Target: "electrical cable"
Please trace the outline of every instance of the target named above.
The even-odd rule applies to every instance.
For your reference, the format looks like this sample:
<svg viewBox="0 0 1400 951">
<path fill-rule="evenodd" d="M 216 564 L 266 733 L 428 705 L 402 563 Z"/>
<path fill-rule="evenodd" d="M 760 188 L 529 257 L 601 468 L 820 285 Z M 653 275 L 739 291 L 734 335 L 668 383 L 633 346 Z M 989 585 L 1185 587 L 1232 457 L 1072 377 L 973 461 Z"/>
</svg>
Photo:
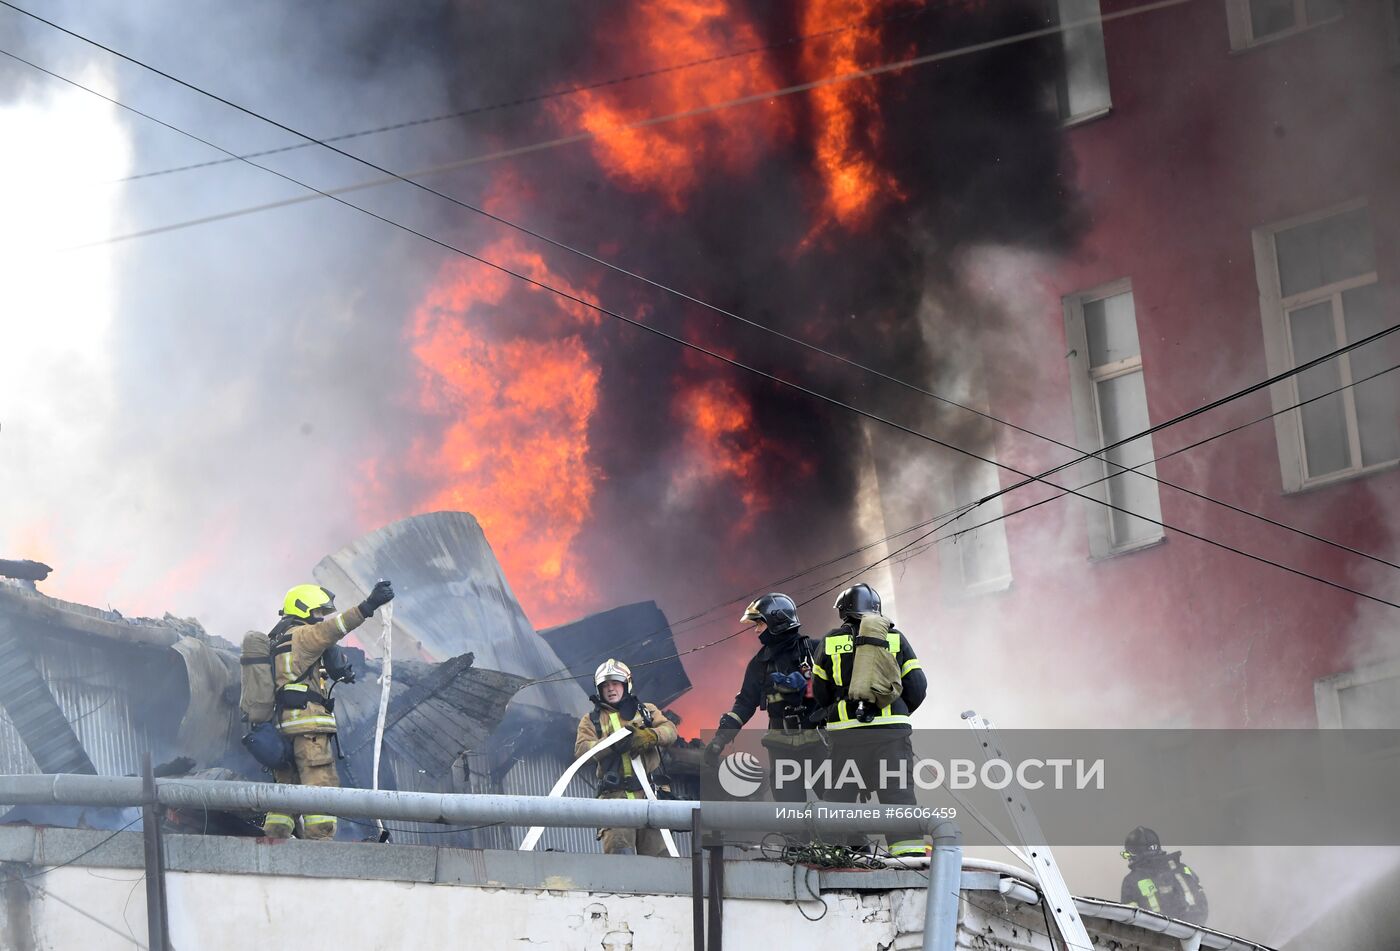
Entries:
<svg viewBox="0 0 1400 951">
<path fill-rule="evenodd" d="M 1001 425 L 1078 453 L 1078 448 L 946 397 L 914 384 L 723 308 L 494 213 L 479 206 L 398 175 L 390 170 L 326 144 L 330 139 L 320 140 L 147 65 L 99 44 L 101 49 L 148 69 L 163 77 L 306 140 L 303 144 L 324 146 L 339 155 L 358 161 L 376 171 L 393 176 L 436 197 L 554 247 L 725 317 L 762 331 L 806 349 L 924 396 L 955 407 Z M 1195 497 L 1266 522 L 1274 526 L 1400 570 L 1400 565 L 1213 498 L 1156 476 L 1138 471 L 1141 467 L 1125 467 L 1101 457 L 1107 451 L 1147 435 L 1139 434 L 1057 467 L 1052 472 L 1092 457 L 1125 471 L 1134 471 L 1140 476 Z M 237 155 L 219 161 L 230 162 L 247 158 Z M 1002 491 L 1010 493 L 1023 482 Z M 998 496 L 994 495 L 981 500 L 979 504 Z"/>
<path fill-rule="evenodd" d="M 1042 477 L 1032 476 L 1004 463 L 1000 463 L 916 430 L 813 390 L 805 386 L 782 378 L 654 327 L 593 302 L 559 289 L 448 243 L 338 197 L 327 193 L 285 174 L 244 159 L 248 164 L 261 169 L 302 187 L 316 191 L 320 194 L 361 213 L 421 238 L 446 250 L 451 251 L 478 262 L 540 289 L 549 291 L 562 298 L 629 324 L 738 369 L 742 369 L 781 385 L 878 422 L 925 440 L 1035 481 L 1045 481 Z M 1198 534 L 1181 529 L 1164 522 L 1135 513 L 1107 501 L 1083 495 L 1077 490 L 1047 482 L 1045 483 L 1067 494 L 1074 494 L 1130 516 L 1150 522 L 1253 560 L 1272 565 L 1289 572 L 1376 602 L 1399 608 L 1398 604 L 1278 563 L 1258 555 L 1235 548 Z M 1213 402 L 1153 428 L 1129 439 L 1134 439 L 1158 431 L 1253 392 L 1263 387 L 1305 371 L 1313 366 L 1371 342 L 1399 329 L 1399 325 L 1382 330 L 1369 337 L 1346 346 L 1263 382 Z M 74 81 L 31 63 L 6 51 L 0 51 L 13 58 L 70 84 L 87 91 L 134 113 L 232 156 L 233 153 L 169 123 L 165 122 Z M 0 0 L 0 4 L 26 13 L 6 0 Z M 994 494 L 978 501 L 973 507 L 983 504 L 997 496 Z M 1074 463 L 1064 463 L 1051 471 L 1056 471 Z M 67 33 L 71 32 L 55 25 L 55 28 Z M 1170 0 L 1176 4 L 1188 0 Z M 29 14 L 33 17 L 47 23 L 42 18 Z M 92 43 L 100 48 L 107 49 L 100 44 Z M 114 55 L 130 58 L 114 52 Z M 1108 451 L 1112 445 L 1100 451 Z M 1093 456 L 1085 456 L 1077 462 Z M 965 511 L 954 518 L 960 518 Z"/>
<path fill-rule="evenodd" d="M 974 414 L 980 417 L 1078 453 L 1076 447 L 953 400 L 836 353 L 730 311 L 645 276 L 510 220 L 483 208 L 399 175 L 388 169 L 337 148 L 300 131 L 136 59 L 28 12 L 6 0 L 0 0 L 4 5 L 107 52 L 148 70 L 168 80 L 306 140 L 306 144 L 319 145 L 341 156 L 358 162 L 373 170 L 386 174 L 427 193 L 540 241 L 711 311 L 773 335 L 828 358 L 868 373 L 922 395 Z M 1087 453 L 1047 470 L 1042 475 L 1051 474 L 1092 458 L 1167 486 L 1202 500 L 1219 505 L 1237 513 L 1261 520 L 1273 526 L 1307 537 L 1312 540 L 1400 570 L 1400 565 L 1277 520 L 1269 518 L 1139 470 L 1142 466 L 1126 467 L 1102 457 L 1110 450 L 1134 441 L 1173 424 L 1169 421 L 1144 432 L 1120 440 L 1095 452 Z M 1038 477 L 1031 477 L 978 500 L 978 506 L 1035 481 L 1044 481 Z M 1144 9 L 1155 9 L 1163 4 L 1146 4 L 1111 16 L 1140 12 Z M 1176 419 L 1181 422 L 1215 407 L 1208 405 Z M 1277 381 L 1270 380 L 1236 395 L 1241 396 Z M 230 154 L 224 161 L 247 161 L 247 157 Z M 1046 29 L 1067 29 L 1076 26 L 1077 22 Z M 1167 0 L 1169 5 L 1184 0 Z M 1219 402 L 1229 402 L 1229 396 Z M 258 168 L 265 167 L 248 162 Z"/>
<path fill-rule="evenodd" d="M 323 138 L 322 142 L 337 142 L 513 108 L 650 78 L 774 50 L 832 36 L 865 26 L 880 26 L 892 21 L 920 16 L 929 11 L 925 5 L 914 9 L 869 21 L 858 21 L 824 31 L 790 37 L 784 40 L 616 77 L 587 84 L 571 86 L 529 96 L 478 106 L 455 112 L 409 120 Z M 263 157 L 308 148 L 317 143 L 308 141 L 291 145 L 196 163 L 133 174 L 112 180 L 112 184 L 138 180 L 226 164 L 243 159 Z"/>
<path fill-rule="evenodd" d="M 119 828 L 109 834 L 94 845 L 63 862 L 45 866 L 32 874 L 21 876 L 16 876 L 15 880 L 26 881 L 69 866 L 106 845 L 123 832 L 142 819 L 142 814 L 138 815 Z"/>
<path fill-rule="evenodd" d="M 1124 10 L 1060 24 L 980 43 L 886 64 L 660 116 L 656 116 L 609 128 L 613 132 L 646 128 L 746 105 L 761 103 L 831 85 L 874 76 L 1061 33 L 1079 27 L 1103 23 L 1188 3 L 1193 0 L 1159 0 Z M 598 138 L 596 133 L 583 132 L 458 160 L 400 174 L 384 171 L 385 177 L 331 189 L 312 189 L 316 194 L 290 198 L 69 246 L 63 250 L 76 250 L 140 238 L 260 212 L 398 182 L 432 191 L 415 179 L 501 159 L 514 157 Z M 377 169 L 372 163 L 288 127 L 148 65 L 24 9 L 7 0 L 0 0 L 1 5 L 197 92 L 357 162 Z M 190 134 L 193 139 L 256 168 L 273 171 Z M 451 203 L 457 200 L 440 194 Z"/>
<path fill-rule="evenodd" d="M 1136 468 L 1167 459 L 1248 427 L 1302 407 L 1373 379 L 1400 369 L 1400 363 L 1341 386 L 1215 434 L 1139 464 Z M 1062 495 L 1055 495 L 1021 507 L 947 536 L 947 539 L 956 539 L 962 535 L 1063 497 Z M 1123 474 L 1114 473 L 1081 485 L 1079 489 L 1088 488 Z M 1400 566 L 1374 556 L 1364 556 L 1395 568 Z M 1344 545 L 1329 543 L 1339 548 L 1358 554 L 1364 554 Z M 1270 518 L 1254 513 L 1247 513 L 1266 522 L 1272 522 Z M 1294 528 L 1298 533 L 1312 537 L 1309 532 Z M 1219 503 L 1233 509 L 1228 503 Z"/>
<path fill-rule="evenodd" d="M 128 934 L 123 932 L 89 912 L 56 894 L 35 883 L 30 883 L 28 887 L 63 905 L 123 939 L 130 942 L 143 951 L 148 951 L 148 946 Z M 137 879 L 138 883 L 143 879 Z M 128 880 L 120 880 L 124 883 Z M 130 927 L 128 922 L 128 931 Z"/>
</svg>

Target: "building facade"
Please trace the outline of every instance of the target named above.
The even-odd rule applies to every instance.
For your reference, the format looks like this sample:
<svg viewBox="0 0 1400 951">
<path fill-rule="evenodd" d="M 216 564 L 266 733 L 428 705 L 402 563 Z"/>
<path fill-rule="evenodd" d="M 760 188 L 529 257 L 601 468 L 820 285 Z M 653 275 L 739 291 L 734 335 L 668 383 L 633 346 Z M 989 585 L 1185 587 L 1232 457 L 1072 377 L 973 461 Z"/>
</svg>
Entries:
<svg viewBox="0 0 1400 951">
<path fill-rule="evenodd" d="M 1102 0 L 1102 21 L 1064 33 L 1066 70 L 1059 92 L 1075 186 L 1082 197 L 1082 232 L 1072 252 L 1053 260 L 993 251 L 971 264 L 1004 316 L 979 339 L 980 377 L 965 397 L 993 417 L 1014 422 L 1036 436 L 993 425 L 980 454 L 1022 473 L 1037 473 L 1167 421 L 1400 323 L 1400 7 L 1389 0 L 1202 0 L 1148 5 Z M 1400 370 L 1400 335 L 1395 333 L 1310 369 L 1048 477 L 1083 494 L 1015 511 L 1060 492 L 1034 483 L 971 510 L 938 532 L 937 558 L 897 556 L 888 576 L 906 629 L 928 628 L 939 661 L 965 674 L 948 706 L 991 706 L 1019 725 L 1228 726 L 1400 725 L 1400 608 L 1400 543 Z M 881 483 L 887 533 L 1021 482 L 1014 471 L 947 459 L 917 502 Z M 1100 5 L 1062 2 L 1058 13 L 1065 24 L 1092 21 Z"/>
</svg>

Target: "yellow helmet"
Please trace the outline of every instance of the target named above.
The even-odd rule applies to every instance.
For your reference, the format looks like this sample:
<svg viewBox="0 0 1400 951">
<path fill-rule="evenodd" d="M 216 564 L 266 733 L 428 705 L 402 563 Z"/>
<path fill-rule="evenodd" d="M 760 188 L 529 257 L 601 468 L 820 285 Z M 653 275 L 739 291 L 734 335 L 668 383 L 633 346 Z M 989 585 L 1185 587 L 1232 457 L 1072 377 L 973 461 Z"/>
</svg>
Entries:
<svg viewBox="0 0 1400 951">
<path fill-rule="evenodd" d="M 334 611 L 334 594 L 322 586 L 311 584 L 303 584 L 291 588 L 285 595 L 283 608 L 279 613 L 283 615 L 305 619 L 311 619 L 313 612 L 319 612 L 322 616 L 327 615 Z"/>
<path fill-rule="evenodd" d="M 632 679 L 630 668 L 620 661 L 610 658 L 596 669 L 594 677 L 595 687 L 600 687 L 602 683 L 608 680 L 614 680 L 623 682 L 628 693 L 632 692 Z"/>
</svg>

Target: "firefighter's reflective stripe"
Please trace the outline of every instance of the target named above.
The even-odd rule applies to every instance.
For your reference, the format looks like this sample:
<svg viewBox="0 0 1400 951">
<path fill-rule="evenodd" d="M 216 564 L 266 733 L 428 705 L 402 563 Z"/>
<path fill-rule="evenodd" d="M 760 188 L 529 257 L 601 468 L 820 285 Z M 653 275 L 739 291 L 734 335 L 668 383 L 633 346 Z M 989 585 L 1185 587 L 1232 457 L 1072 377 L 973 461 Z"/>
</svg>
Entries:
<svg viewBox="0 0 1400 951">
<path fill-rule="evenodd" d="M 1180 887 L 1182 896 L 1189 907 L 1195 907 L 1196 903 L 1196 899 L 1192 890 L 1182 874 L 1176 873 L 1174 876 Z"/>
<path fill-rule="evenodd" d="M 726 711 L 721 718 L 728 718 L 735 722 L 735 724 L 742 728 L 743 724 L 739 717 L 731 711 Z"/>
<path fill-rule="evenodd" d="M 264 824 L 264 831 L 267 836 L 275 838 L 281 838 L 290 837 L 294 828 L 294 821 L 291 816 L 283 813 L 268 812 L 265 817 Z"/>
<path fill-rule="evenodd" d="M 302 820 L 305 827 L 328 825 L 334 826 L 337 822 L 336 816 L 322 815 L 303 815 Z"/>
<path fill-rule="evenodd" d="M 829 677 L 820 666 L 813 667 L 813 674 L 817 677 L 823 680 L 829 680 Z"/>
<path fill-rule="evenodd" d="M 845 717 L 844 701 L 837 705 L 840 710 L 840 719 L 835 722 L 827 722 L 826 729 L 830 731 L 872 726 L 902 724 L 910 724 L 910 716 L 903 714 L 882 714 L 875 717 L 867 723 Z"/>
<path fill-rule="evenodd" d="M 832 637 L 826 637 L 825 642 L 825 653 L 831 658 L 832 678 L 835 685 L 839 687 L 844 686 L 844 682 L 841 661 L 841 655 L 853 651 L 853 637 L 849 635 L 839 635 Z"/>
<path fill-rule="evenodd" d="M 607 732 L 610 734 L 624 729 L 617 713 L 613 711 L 608 713 L 608 721 L 610 728 Z M 634 776 L 629 756 L 624 756 L 620 757 L 622 765 L 622 775 L 626 777 Z M 627 798 L 635 798 L 635 796 L 629 791 Z"/>
<path fill-rule="evenodd" d="M 912 856 L 923 856 L 928 854 L 925 841 L 921 838 L 910 840 L 901 840 L 890 843 L 889 850 L 890 854 L 897 857 Z"/>
<path fill-rule="evenodd" d="M 838 730 L 864 726 L 889 725 L 909 722 L 909 715 L 892 713 L 892 705 L 885 706 L 876 717 L 867 723 L 853 720 L 848 711 L 847 702 L 843 699 L 837 703 L 837 720 L 827 724 L 827 730 Z M 843 686 L 841 655 L 854 651 L 854 638 L 850 635 L 839 635 L 826 638 L 825 653 L 831 658 L 832 678 L 836 686 Z M 900 632 L 890 631 L 887 637 L 889 651 L 897 657 L 901 647 Z M 922 668 L 917 658 L 904 663 L 901 676 L 907 675 L 911 670 Z M 826 679 L 819 666 L 814 672 Z"/>
<path fill-rule="evenodd" d="M 1161 906 L 1157 896 L 1157 889 L 1154 881 L 1150 878 L 1145 878 L 1138 881 L 1137 885 L 1140 893 L 1148 901 L 1150 910 L 1161 913 Z"/>
<path fill-rule="evenodd" d="M 349 634 L 344 619 L 343 614 L 337 614 L 335 618 L 336 624 L 342 635 Z"/>
<path fill-rule="evenodd" d="M 918 669 L 922 669 L 921 662 L 917 659 L 912 659 L 905 662 L 901 669 L 901 677 L 907 676 L 912 670 Z"/>
<path fill-rule="evenodd" d="M 337 732 L 337 724 L 334 716 L 327 714 L 316 714 L 307 716 L 288 717 L 283 719 L 279 722 L 279 728 L 289 735 L 298 735 L 303 733 L 322 732 Z"/>
</svg>

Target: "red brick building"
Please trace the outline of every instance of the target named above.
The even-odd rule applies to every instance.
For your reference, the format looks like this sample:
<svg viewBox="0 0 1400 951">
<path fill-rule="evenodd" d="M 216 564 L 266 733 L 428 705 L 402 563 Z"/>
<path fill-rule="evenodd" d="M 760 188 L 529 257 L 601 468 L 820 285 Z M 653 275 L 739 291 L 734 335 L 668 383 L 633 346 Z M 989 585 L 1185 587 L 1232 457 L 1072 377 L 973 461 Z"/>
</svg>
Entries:
<svg viewBox="0 0 1400 951">
<path fill-rule="evenodd" d="M 1053 261 L 987 258 L 985 291 L 1001 303 L 1007 322 L 980 340 L 982 374 L 972 393 L 992 414 L 1083 450 L 1098 449 L 1400 321 L 1400 5 L 1386 0 L 1190 0 L 1132 14 L 1139 3 L 1104 0 L 1101 40 L 1095 26 L 1066 32 L 1065 133 L 1088 220 L 1083 240 L 1067 258 Z M 909 630 L 925 627 L 940 661 L 963 674 L 946 705 L 983 707 L 1017 725 L 1105 721 L 1121 725 L 1229 726 L 1400 725 L 1400 611 L 1073 497 L 1046 504 L 937 546 L 941 555 L 894 566 L 893 594 Z M 1400 565 L 1400 374 L 1397 370 L 1154 464 L 1157 477 Z M 1085 493 L 1310 574 L 1400 604 L 1400 571 L 1127 473 Z M 1128 467 L 1400 364 L 1400 333 L 1112 453 Z M 1018 481 L 1012 472 L 961 466 L 954 491 L 910 503 L 880 476 L 887 531 Z M 1034 473 L 1073 457 L 1065 448 L 998 427 L 994 452 L 999 463 Z M 960 528 L 1049 495 L 1031 485 L 961 518 Z M 1097 461 L 1055 475 L 1060 484 L 1079 486 L 1104 474 Z M 1059 13 L 1065 23 L 1092 16 L 1098 3 L 1061 0 Z"/>
</svg>

